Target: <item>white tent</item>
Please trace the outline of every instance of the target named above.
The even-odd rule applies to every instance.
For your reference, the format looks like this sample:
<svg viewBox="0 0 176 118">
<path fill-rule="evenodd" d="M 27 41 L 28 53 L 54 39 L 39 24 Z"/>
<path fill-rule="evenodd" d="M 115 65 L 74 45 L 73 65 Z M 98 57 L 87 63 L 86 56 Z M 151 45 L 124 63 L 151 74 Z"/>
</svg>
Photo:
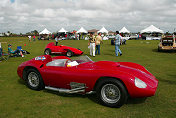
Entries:
<svg viewBox="0 0 176 118">
<path fill-rule="evenodd" d="M 159 29 L 152 25 L 148 27 L 147 28 L 143 30 L 142 29 L 140 33 L 154 33 L 152 32 L 160 33 L 164 33 L 164 31 Z"/>
<path fill-rule="evenodd" d="M 57 32 L 64 33 L 69 32 L 67 31 L 63 28 L 62 28 Z"/>
<path fill-rule="evenodd" d="M 82 27 L 76 32 L 79 33 L 89 33 Z"/>
<path fill-rule="evenodd" d="M 41 34 L 50 34 L 52 33 L 45 28 L 42 32 L 38 33 Z"/>
<path fill-rule="evenodd" d="M 108 33 L 108 30 L 105 29 L 105 27 L 103 27 L 97 32 L 100 33 L 98 32 L 103 33 Z"/>
<path fill-rule="evenodd" d="M 118 32 L 123 33 L 130 33 L 130 31 L 125 28 L 127 27 L 124 27 Z"/>
</svg>

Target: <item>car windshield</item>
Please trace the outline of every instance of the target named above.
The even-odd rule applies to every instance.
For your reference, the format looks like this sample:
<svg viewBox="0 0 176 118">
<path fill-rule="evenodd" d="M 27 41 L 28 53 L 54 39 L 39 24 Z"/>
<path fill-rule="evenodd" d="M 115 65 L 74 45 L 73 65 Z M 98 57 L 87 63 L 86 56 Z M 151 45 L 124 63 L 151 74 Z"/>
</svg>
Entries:
<svg viewBox="0 0 176 118">
<path fill-rule="evenodd" d="M 52 66 L 65 67 L 65 66 L 69 67 L 76 66 L 80 64 L 92 61 L 88 56 L 80 56 L 78 57 L 73 57 L 72 60 L 64 59 L 57 59 L 47 63 L 46 66 Z"/>
<path fill-rule="evenodd" d="M 77 61 L 78 64 L 79 62 L 79 64 L 92 61 L 87 55 L 83 56 L 80 56 L 72 58 L 73 61 Z"/>
<path fill-rule="evenodd" d="M 54 60 L 52 61 L 47 63 L 46 66 L 55 66 L 64 67 L 68 59 L 56 59 L 58 60 Z"/>
</svg>

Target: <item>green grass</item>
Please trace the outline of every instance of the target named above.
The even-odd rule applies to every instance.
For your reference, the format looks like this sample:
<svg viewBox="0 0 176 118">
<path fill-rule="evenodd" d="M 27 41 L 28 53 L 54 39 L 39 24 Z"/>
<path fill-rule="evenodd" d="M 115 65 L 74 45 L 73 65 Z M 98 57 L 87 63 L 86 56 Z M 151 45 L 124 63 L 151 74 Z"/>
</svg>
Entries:
<svg viewBox="0 0 176 118">
<path fill-rule="evenodd" d="M 114 46 L 110 46 L 110 41 L 104 41 L 103 45 L 101 45 L 101 55 L 98 55 L 94 58 L 92 58 L 94 61 L 105 60 L 125 62 L 134 62 L 142 65 L 148 69 L 159 81 L 158 89 L 155 96 L 147 98 L 146 100 L 142 99 L 131 99 L 124 105 L 120 108 L 109 108 L 101 105 L 97 103 L 95 97 L 91 95 L 77 95 L 58 94 L 58 93 L 45 90 L 39 91 L 35 91 L 28 89 L 25 85 L 24 81 L 20 80 L 17 74 L 17 68 L 19 64 L 30 59 L 43 54 L 45 46 L 51 41 L 44 41 L 28 42 L 28 38 L 14 37 L 6 38 L 0 37 L 0 42 L 7 42 L 2 44 L 3 49 L 7 51 L 7 46 L 9 43 L 13 45 L 12 49 L 16 49 L 16 45 L 17 46 L 21 45 L 23 49 L 28 51 L 32 54 L 27 55 L 23 58 L 18 57 L 10 58 L 7 62 L 5 61 L 0 62 L 0 118 L 42 118 L 48 118 L 52 117 L 63 118 L 105 118 L 144 118 L 151 118 L 149 117 L 158 118 L 174 118 L 176 115 L 176 53 L 161 52 L 157 52 L 157 46 L 160 41 L 141 41 L 131 40 L 127 41 L 127 45 L 120 46 L 123 53 L 122 57 L 115 57 Z M 61 41 L 60 44 L 82 49 L 85 54 L 89 55 L 89 51 L 87 47 L 87 41 L 66 40 L 68 41 Z"/>
</svg>

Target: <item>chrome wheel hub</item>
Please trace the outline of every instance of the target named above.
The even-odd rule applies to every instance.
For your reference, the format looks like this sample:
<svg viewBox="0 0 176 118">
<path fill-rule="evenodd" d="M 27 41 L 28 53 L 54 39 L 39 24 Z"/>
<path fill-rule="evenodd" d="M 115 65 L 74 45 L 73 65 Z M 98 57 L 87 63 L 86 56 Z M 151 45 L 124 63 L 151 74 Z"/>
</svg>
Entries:
<svg viewBox="0 0 176 118">
<path fill-rule="evenodd" d="M 101 92 L 102 100 L 108 103 L 115 103 L 119 101 L 121 94 L 119 89 L 116 85 L 112 84 L 106 84 L 102 87 Z"/>
<path fill-rule="evenodd" d="M 47 49 L 45 52 L 46 55 L 49 55 L 49 51 Z"/>
<path fill-rule="evenodd" d="M 67 56 L 71 56 L 71 52 L 67 52 Z"/>
<path fill-rule="evenodd" d="M 39 84 L 39 79 L 38 75 L 34 72 L 30 72 L 28 76 L 28 79 L 30 86 L 35 87 L 37 87 Z"/>
</svg>

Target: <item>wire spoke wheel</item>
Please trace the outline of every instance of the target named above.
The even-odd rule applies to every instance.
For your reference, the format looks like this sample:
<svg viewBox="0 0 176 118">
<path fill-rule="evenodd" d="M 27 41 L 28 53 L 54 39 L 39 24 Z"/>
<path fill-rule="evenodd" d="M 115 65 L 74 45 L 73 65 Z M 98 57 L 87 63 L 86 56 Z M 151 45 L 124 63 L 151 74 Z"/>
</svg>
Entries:
<svg viewBox="0 0 176 118">
<path fill-rule="evenodd" d="M 70 51 L 68 51 L 66 55 L 69 57 L 73 56 L 72 55 L 72 52 Z"/>
<path fill-rule="evenodd" d="M 38 75 L 34 72 L 30 72 L 28 76 L 28 82 L 31 87 L 38 87 L 39 85 L 39 80 L 40 82 Z"/>
<path fill-rule="evenodd" d="M 49 50 L 46 50 L 45 53 L 47 55 L 49 55 Z"/>
<path fill-rule="evenodd" d="M 120 90 L 119 89 L 116 85 L 112 84 L 106 84 L 102 87 L 101 92 L 102 99 L 103 101 L 111 104 L 116 103 L 120 100 L 121 94 Z"/>
</svg>

